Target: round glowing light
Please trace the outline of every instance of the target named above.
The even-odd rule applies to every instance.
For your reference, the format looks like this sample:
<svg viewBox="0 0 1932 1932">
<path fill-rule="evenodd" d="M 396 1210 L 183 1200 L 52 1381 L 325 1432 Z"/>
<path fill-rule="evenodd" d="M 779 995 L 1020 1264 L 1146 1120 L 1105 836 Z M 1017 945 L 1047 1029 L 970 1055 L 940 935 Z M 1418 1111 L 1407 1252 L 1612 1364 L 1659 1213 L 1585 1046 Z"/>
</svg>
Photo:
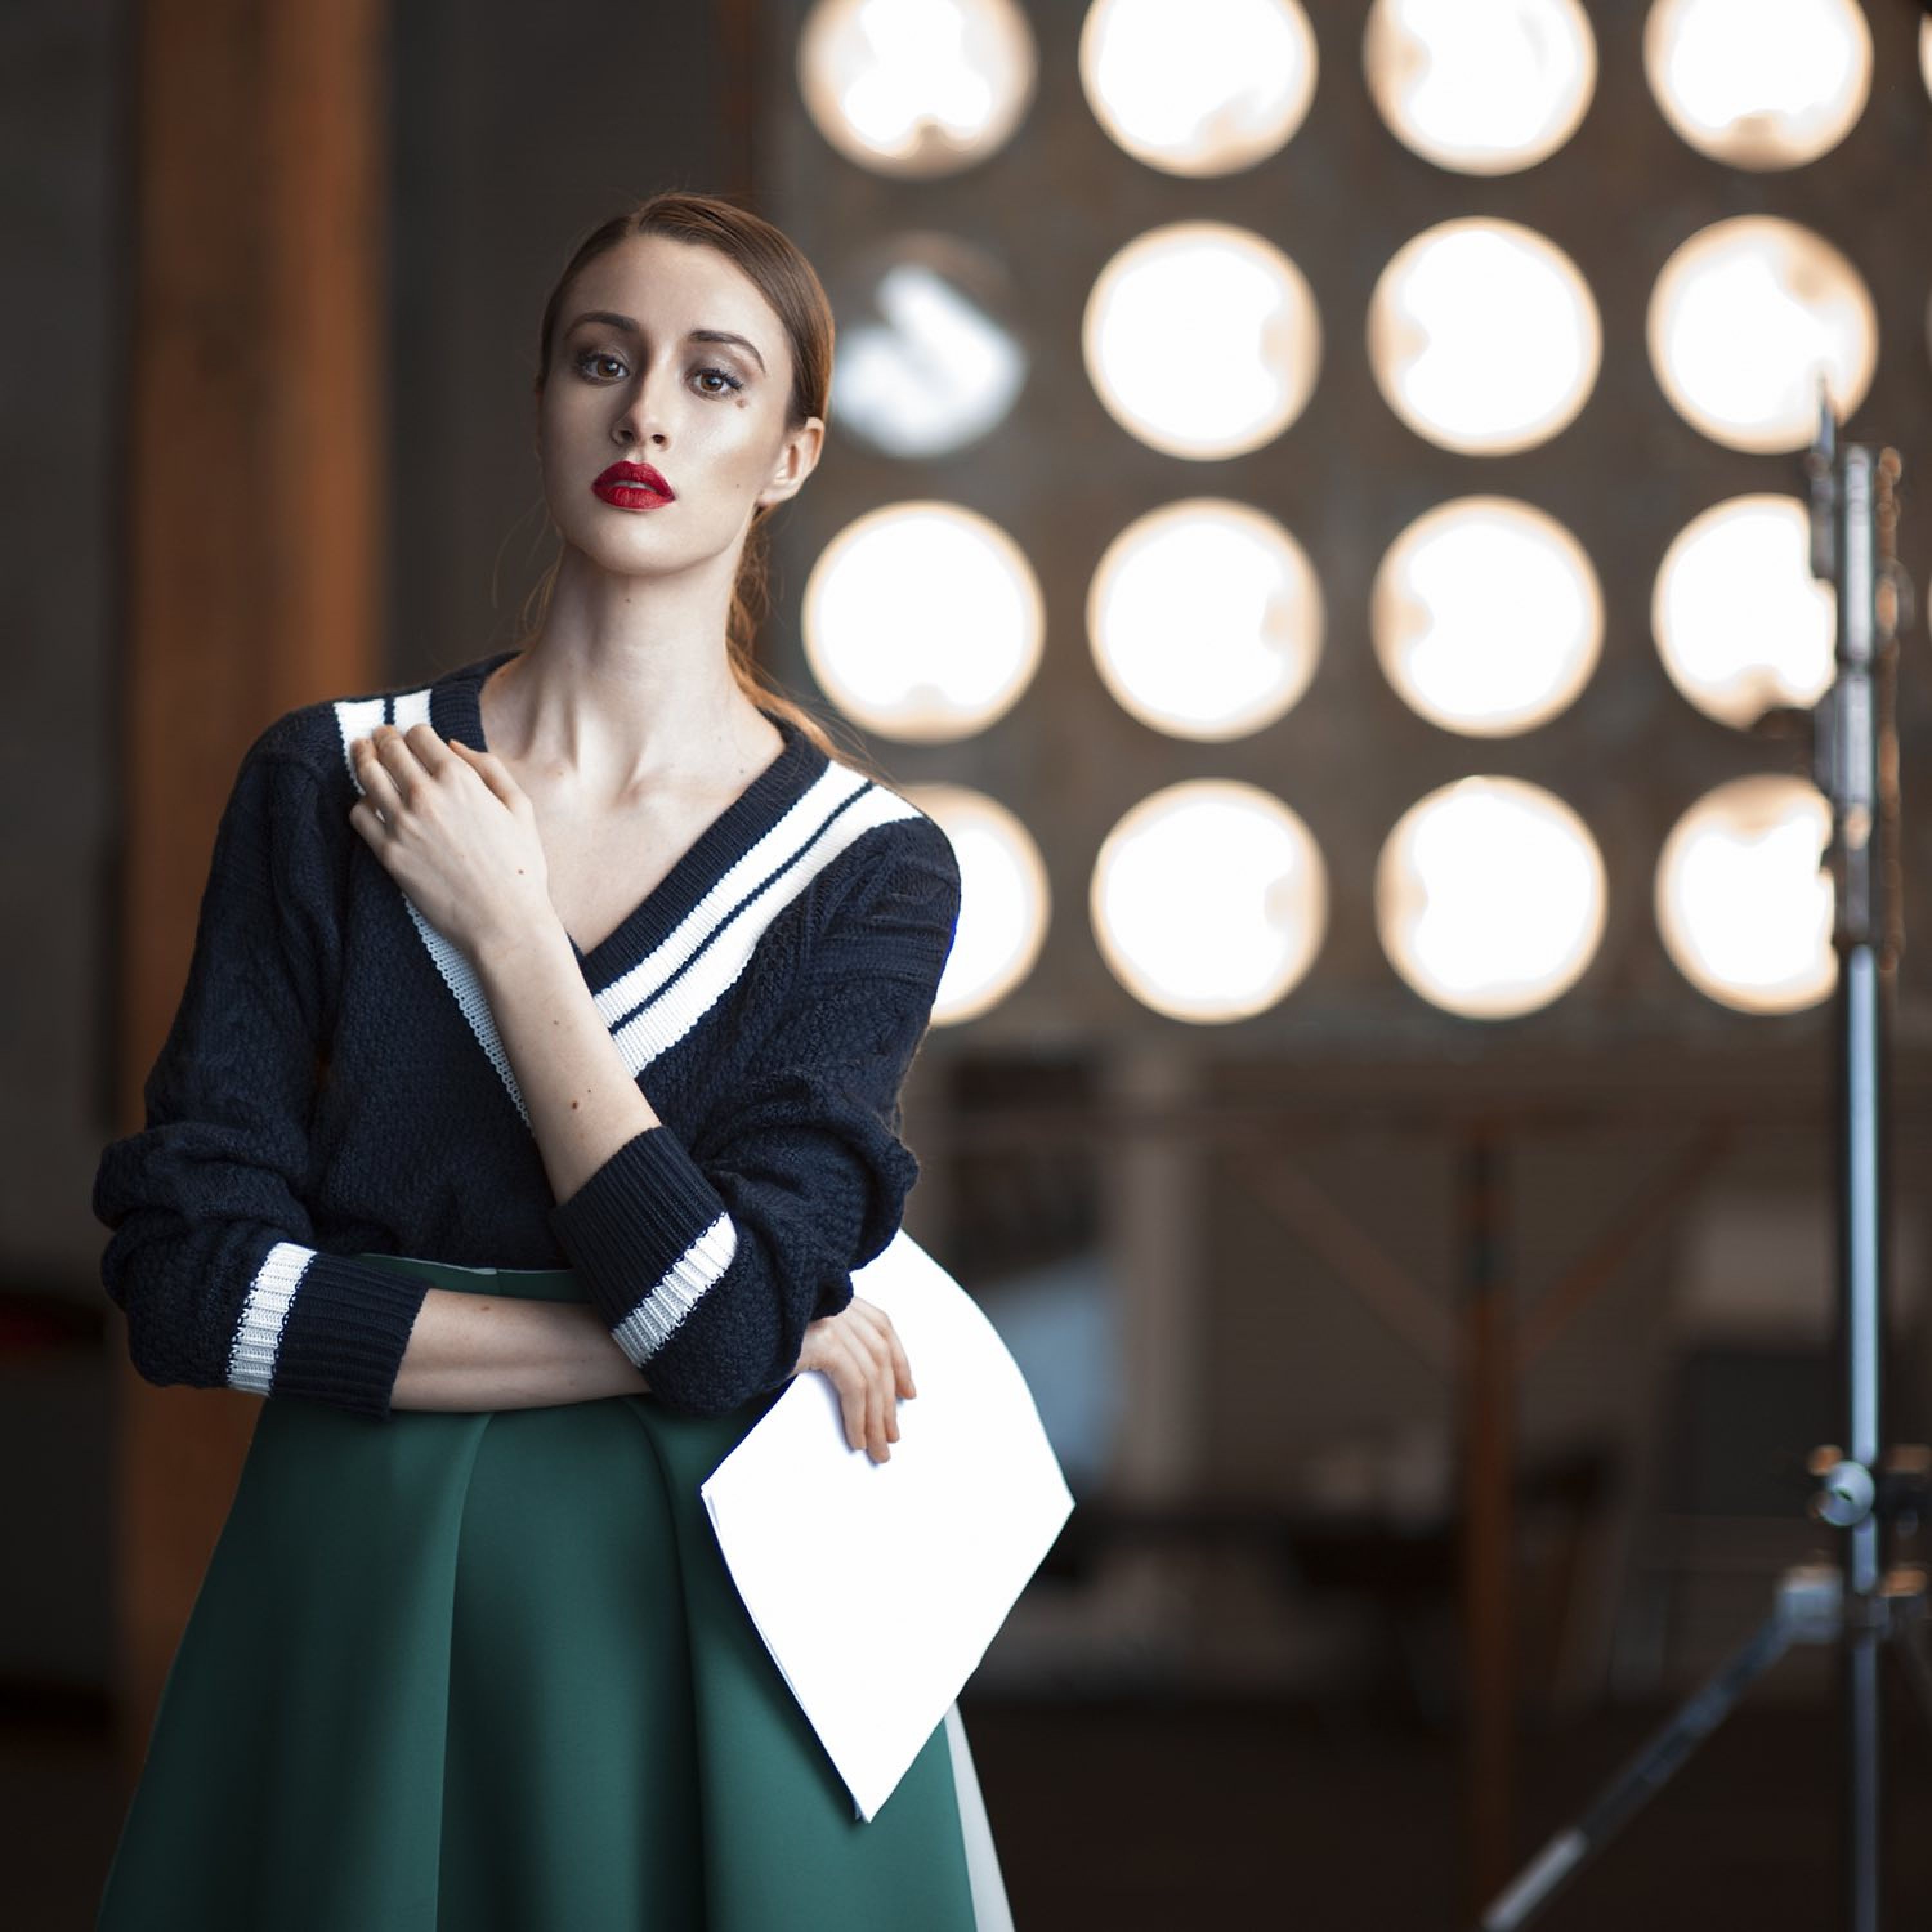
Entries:
<svg viewBox="0 0 1932 1932">
<path fill-rule="evenodd" d="M 1413 522 L 1391 545 L 1377 572 L 1370 604 L 1370 632 L 1379 662 L 1394 688 L 1419 715 L 1445 728 L 1474 736 L 1498 736 L 1527 730 L 1562 712 L 1585 686 L 1598 659 L 1605 622 L 1600 588 L 1587 554 L 1571 533 L 1552 516 L 1525 502 L 1495 496 L 1471 496 L 1440 505 Z"/>
<path fill-rule="evenodd" d="M 1472 776 L 1429 794 L 1399 820 L 1379 855 L 1376 877 L 1377 926 L 1385 953 L 1406 982 L 1431 1004 L 1465 1016 L 1489 1019 L 1520 1016 L 1546 1006 L 1568 989 L 1584 971 L 1599 945 L 1606 921 L 1606 876 L 1597 846 L 1579 815 L 1550 793 L 1517 779 Z"/>
<path fill-rule="evenodd" d="M 1006 272 L 992 258 L 948 236 L 916 235 L 898 238 L 838 284 L 838 326 L 831 400 L 836 422 L 884 454 L 914 460 L 951 454 L 988 433 L 1006 416 L 1026 380 L 1028 352 L 1011 317 L 1011 292 Z"/>
<path fill-rule="evenodd" d="M 1837 145 L 1856 123 L 1868 100 L 1874 53 L 1869 28 L 1856 0 L 1655 0 L 1645 24 L 1644 60 L 1651 88 L 1666 118 L 1685 142 L 1722 162 L 1754 170 L 1787 168 L 1813 160 Z"/>
<path fill-rule="evenodd" d="M 1932 95 L 1932 20 L 1922 23 L 1919 32 L 1918 51 L 1922 77 L 1929 95 Z"/>
<path fill-rule="evenodd" d="M 1424 230 L 1400 248 L 1380 276 L 1370 303 L 1366 334 L 1372 370 L 1389 406 L 1418 434 L 1444 448 L 1468 454 L 1498 454 L 1528 448 L 1552 437 L 1574 418 L 1590 394 L 1600 364 L 1601 337 L 1597 308 L 1583 278 L 1568 256 L 1544 236 L 1516 223 L 1484 218 L 1456 219 Z"/>
<path fill-rule="evenodd" d="M 797 78 L 805 105 L 825 139 L 850 159 L 878 172 L 928 178 L 956 172 L 995 152 L 1011 136 L 1031 102 L 1036 80 L 1036 49 L 1025 15 L 1013 0 L 818 0 L 801 31 L 797 51 Z"/>
<path fill-rule="evenodd" d="M 1189 221 L 1148 231 L 1126 245 L 1102 268 L 1086 304 L 1082 338 L 1088 372 L 1101 401 L 1126 429 L 1153 448 L 1174 456 L 1207 460 L 1239 454 L 1270 442 L 1300 414 L 1313 386 L 1321 356 L 1321 326 L 1312 293 L 1300 271 L 1280 250 L 1250 231 L 1224 223 Z M 1202 344 L 1213 344 L 1213 380 L 1202 379 Z"/>
<path fill-rule="evenodd" d="M 1812 1005 L 1828 995 L 1835 984 L 1838 966 L 1832 942 L 1834 892 L 1821 859 L 1830 836 L 1830 806 L 1815 787 L 1796 777 L 1767 775 L 1744 778 L 1718 787 L 1690 808 L 1670 835 L 1659 860 L 1655 880 L 1655 912 L 1666 949 L 1677 967 L 1700 990 L 1723 1004 L 1750 1012 L 1786 1012 Z"/>
<path fill-rule="evenodd" d="M 1370 90 L 1389 128 L 1413 152 L 1445 169 L 1469 175 L 1492 176 L 1528 168 L 1556 152 L 1576 131 L 1594 95 L 1597 64 L 1594 37 L 1580 0 L 1375 0 L 1364 32 L 1364 58 Z"/>
<path fill-rule="evenodd" d="M 819 556 L 807 580 L 801 613 L 805 652 L 815 679 L 840 709 L 863 726 L 900 740 L 928 742 L 959 739 L 990 724 L 1013 704 L 1036 670 L 1044 634 L 1043 606 L 1038 583 L 1022 550 L 1005 531 L 977 513 L 945 502 L 914 501 L 882 507 L 848 524 Z"/>
<path fill-rule="evenodd" d="M 1143 800 L 1121 818 L 1103 842 L 1090 878 L 1090 914 L 1098 944 L 1111 970 L 1134 996 L 1155 1010 L 1185 1021 L 1214 1024 L 1250 1016 L 1276 1003 L 1301 979 L 1317 954 L 1325 929 L 1328 883 L 1319 850 L 1301 819 L 1280 800 L 1258 788 L 1232 780 L 1197 780 L 1175 784 Z"/>
<path fill-rule="evenodd" d="M 1662 661 L 1675 684 L 1694 704 L 1722 724 L 1745 729 L 1772 707 L 1812 707 L 1830 684 L 1834 674 L 1836 592 L 1832 584 L 1810 574 L 1808 509 L 1798 500 L 1778 494 L 1737 496 L 1710 507 L 1688 524 L 1672 542 L 1659 568 L 1652 599 L 1652 626 Z"/>
<path fill-rule="evenodd" d="M 1090 643 L 1101 677 L 1122 706 L 1153 728 L 1184 738 L 1220 741 L 1256 731 L 1281 716 L 1302 696 L 1321 656 L 1325 611 L 1318 581 L 1304 550 L 1277 521 L 1240 502 L 1204 497 L 1169 504 L 1136 520 L 1117 536 L 1103 554 L 1089 588 L 1086 615 Z"/>
<path fill-rule="evenodd" d="M 953 846 L 961 875 L 961 908 L 954 943 L 938 986 L 932 1017 L 934 1024 L 958 1024 L 978 1017 L 1003 1000 L 1030 973 L 1042 950 L 1051 911 L 1047 875 L 1038 847 L 1019 820 L 1006 807 L 981 792 L 953 784 L 904 788 L 904 795 L 937 821 Z"/>
<path fill-rule="evenodd" d="M 1306 14 L 1294 0 L 1094 0 L 1084 22 L 1079 46 L 1079 74 L 1089 104 L 1103 128 L 1123 149 L 1155 168 L 1183 176 L 1223 176 L 1248 166 L 1280 149 L 1300 126 L 1318 76 L 1316 44 Z"/>
<path fill-rule="evenodd" d="M 1717 222 L 1692 235 L 1668 260 L 1651 295 L 1646 328 L 1650 358 L 1658 381 L 1675 409 L 1702 434 L 1727 446 L 1759 454 L 1808 447 L 1816 430 L 1820 377 L 1840 418 L 1854 412 L 1869 388 L 1878 352 L 1876 313 L 1864 282 L 1848 260 L 1814 231 L 1780 218 L 1754 214 Z"/>
</svg>

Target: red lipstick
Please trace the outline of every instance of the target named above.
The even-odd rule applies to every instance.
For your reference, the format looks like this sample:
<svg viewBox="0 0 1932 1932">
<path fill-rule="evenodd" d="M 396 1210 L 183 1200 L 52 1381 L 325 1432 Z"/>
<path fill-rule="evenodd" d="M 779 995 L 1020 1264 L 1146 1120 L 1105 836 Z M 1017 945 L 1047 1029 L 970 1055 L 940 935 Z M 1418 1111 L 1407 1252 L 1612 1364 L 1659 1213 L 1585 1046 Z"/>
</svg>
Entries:
<svg viewBox="0 0 1932 1932">
<path fill-rule="evenodd" d="M 660 473 L 649 464 L 622 461 L 611 464 L 595 481 L 591 488 L 602 501 L 627 510 L 653 509 L 674 500 L 674 493 Z"/>
</svg>

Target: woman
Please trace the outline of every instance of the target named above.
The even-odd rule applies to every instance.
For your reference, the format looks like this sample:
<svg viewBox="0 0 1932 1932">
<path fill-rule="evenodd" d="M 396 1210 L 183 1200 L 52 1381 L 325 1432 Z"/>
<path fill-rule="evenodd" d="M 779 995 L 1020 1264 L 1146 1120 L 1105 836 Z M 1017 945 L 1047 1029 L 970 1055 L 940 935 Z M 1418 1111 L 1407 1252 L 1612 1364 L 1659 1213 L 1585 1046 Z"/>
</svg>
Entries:
<svg viewBox="0 0 1932 1932">
<path fill-rule="evenodd" d="M 836 1386 L 852 1447 L 887 1458 L 912 1375 L 884 1313 L 852 1297 L 850 1276 L 896 1232 L 918 1164 L 898 1137 L 899 1088 L 925 1030 L 958 912 L 956 859 L 934 821 L 832 751 L 814 720 L 758 684 L 746 634 L 763 518 L 802 487 L 820 453 L 833 332 L 816 276 L 776 228 L 725 202 L 670 194 L 604 224 L 578 248 L 544 310 L 536 386 L 538 451 L 562 549 L 529 638 L 424 687 L 302 707 L 250 746 L 221 821 L 184 1000 L 147 1087 L 147 1127 L 104 1152 L 94 1209 L 112 1230 L 103 1273 L 149 1380 L 248 1389 L 266 1397 L 230 1514 L 172 1668 L 101 1907 L 102 1927 L 604 1932 L 606 1928 L 980 1928 L 1005 1916 L 963 1737 L 950 1718 L 872 1824 L 862 1824 L 730 1587 L 696 1492 L 794 1372 L 822 1371 Z M 851 1604 L 854 1670 L 864 1668 L 866 1606 Z"/>
</svg>

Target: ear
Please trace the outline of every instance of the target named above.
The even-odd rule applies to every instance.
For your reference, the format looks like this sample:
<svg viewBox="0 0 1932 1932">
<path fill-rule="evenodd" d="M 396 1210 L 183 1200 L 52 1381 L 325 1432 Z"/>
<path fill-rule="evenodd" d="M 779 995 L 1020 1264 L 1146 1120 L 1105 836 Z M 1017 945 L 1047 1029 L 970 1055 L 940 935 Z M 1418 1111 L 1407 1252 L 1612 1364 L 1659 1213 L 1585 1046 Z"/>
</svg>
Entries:
<svg viewBox="0 0 1932 1932">
<path fill-rule="evenodd" d="M 758 508 L 768 508 L 787 500 L 796 494 L 817 464 L 822 450 L 825 426 L 822 419 L 814 415 L 788 433 L 769 481 L 756 500 Z"/>
</svg>

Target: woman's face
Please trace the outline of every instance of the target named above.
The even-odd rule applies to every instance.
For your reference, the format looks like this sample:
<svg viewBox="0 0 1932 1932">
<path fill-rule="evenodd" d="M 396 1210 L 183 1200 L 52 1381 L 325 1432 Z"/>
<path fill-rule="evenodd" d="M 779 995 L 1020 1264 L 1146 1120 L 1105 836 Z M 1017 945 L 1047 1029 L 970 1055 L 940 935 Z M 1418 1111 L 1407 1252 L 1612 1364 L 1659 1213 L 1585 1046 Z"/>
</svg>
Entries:
<svg viewBox="0 0 1932 1932">
<path fill-rule="evenodd" d="M 717 249 L 662 236 L 632 237 L 590 262 L 567 290 L 537 413 L 538 451 L 548 506 L 566 542 L 616 574 L 667 574 L 736 554 L 755 508 L 794 495 L 817 462 L 824 424 L 815 416 L 795 429 L 786 423 L 793 376 L 788 345 L 778 316 L 749 278 Z M 673 493 L 668 501 L 639 491 L 615 501 L 594 488 L 614 463 L 650 465 Z"/>
</svg>

